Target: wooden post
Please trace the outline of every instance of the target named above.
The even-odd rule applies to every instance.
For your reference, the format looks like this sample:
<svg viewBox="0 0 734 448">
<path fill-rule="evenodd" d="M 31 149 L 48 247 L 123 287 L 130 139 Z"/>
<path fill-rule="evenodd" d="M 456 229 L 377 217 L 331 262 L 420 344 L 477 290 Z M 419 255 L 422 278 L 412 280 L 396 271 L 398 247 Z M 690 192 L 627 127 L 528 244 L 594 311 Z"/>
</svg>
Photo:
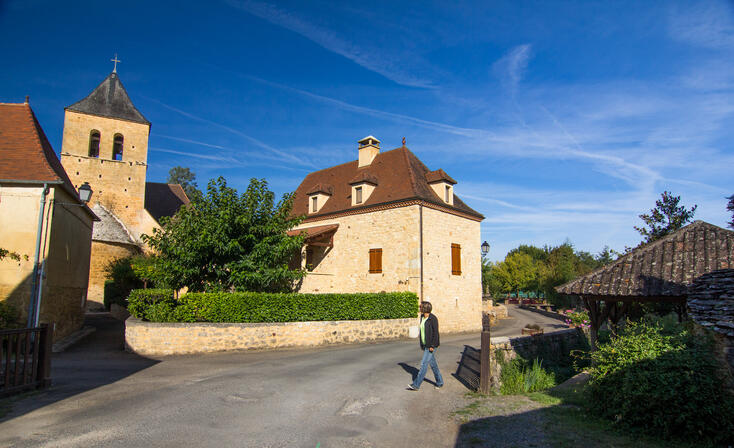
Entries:
<svg viewBox="0 0 734 448">
<path fill-rule="evenodd" d="M 483 311 L 482 316 L 481 349 L 480 354 L 481 358 L 480 365 L 480 373 L 479 392 L 486 394 L 490 393 L 490 349 L 491 339 L 490 335 L 489 314 Z"/>
<path fill-rule="evenodd" d="M 39 362 L 38 376 L 39 388 L 48 388 L 51 384 L 51 359 L 53 335 L 55 326 L 55 322 L 48 324 L 42 324 L 40 333 Z"/>
</svg>

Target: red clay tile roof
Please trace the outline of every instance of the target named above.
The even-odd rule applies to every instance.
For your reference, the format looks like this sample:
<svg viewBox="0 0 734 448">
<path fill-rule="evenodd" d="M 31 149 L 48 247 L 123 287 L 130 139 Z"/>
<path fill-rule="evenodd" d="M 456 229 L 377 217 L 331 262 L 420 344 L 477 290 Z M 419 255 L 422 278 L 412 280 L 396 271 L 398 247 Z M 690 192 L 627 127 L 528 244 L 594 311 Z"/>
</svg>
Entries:
<svg viewBox="0 0 734 448">
<path fill-rule="evenodd" d="M 428 172 L 425 176 L 428 183 L 430 184 L 441 181 L 445 181 L 452 184 L 458 183 L 451 177 L 442 169 L 439 170 Z"/>
<path fill-rule="evenodd" d="M 178 211 L 180 207 L 190 203 L 190 201 L 180 184 L 173 184 L 146 182 L 145 189 L 145 202 L 144 207 L 156 221 L 160 221 L 161 217 L 165 216 L 169 217 L 174 215 Z"/>
<path fill-rule="evenodd" d="M 352 185 L 360 183 L 369 183 L 375 186 L 379 185 L 378 184 L 378 180 L 376 177 L 365 171 L 362 171 L 349 181 L 349 184 Z"/>
<path fill-rule="evenodd" d="M 407 148 L 402 147 L 378 154 L 369 166 L 359 168 L 357 160 L 308 174 L 294 193 L 293 215 L 307 215 L 307 221 L 341 212 L 366 209 L 377 205 L 420 200 L 482 220 L 484 216 L 469 207 L 455 195 L 453 206 L 445 203 L 429 185 L 425 175 L 431 171 Z M 362 205 L 355 207 L 351 206 L 351 191 L 350 182 L 360 176 L 368 176 L 379 179 L 380 183 Z M 333 186 L 333 194 L 315 214 L 308 214 L 307 198 L 314 186 L 319 184 Z"/>
<path fill-rule="evenodd" d="M 302 229 L 291 230 L 287 232 L 287 236 L 296 236 L 305 233 L 307 240 L 315 238 L 337 230 L 339 226 L 338 224 L 331 224 L 329 225 L 316 226 Z"/>
<path fill-rule="evenodd" d="M 310 195 L 318 193 L 322 193 L 328 195 L 332 195 L 333 193 L 333 188 L 331 185 L 327 184 L 318 183 L 314 185 L 305 193 L 308 195 Z"/>
<path fill-rule="evenodd" d="M 727 230 L 702 221 L 697 221 L 659 240 L 634 250 L 610 264 L 556 288 L 560 294 L 576 295 L 603 300 L 608 299 L 682 298 L 686 296 L 689 284 L 704 274 L 721 269 L 734 269 L 734 231 Z"/>
<path fill-rule="evenodd" d="M 82 205 L 77 192 L 67 175 L 28 103 L 0 103 L 0 180 L 42 183 L 46 182 L 59 184 Z M 94 216 L 92 212 L 88 207 L 84 207 L 88 212 Z"/>
</svg>

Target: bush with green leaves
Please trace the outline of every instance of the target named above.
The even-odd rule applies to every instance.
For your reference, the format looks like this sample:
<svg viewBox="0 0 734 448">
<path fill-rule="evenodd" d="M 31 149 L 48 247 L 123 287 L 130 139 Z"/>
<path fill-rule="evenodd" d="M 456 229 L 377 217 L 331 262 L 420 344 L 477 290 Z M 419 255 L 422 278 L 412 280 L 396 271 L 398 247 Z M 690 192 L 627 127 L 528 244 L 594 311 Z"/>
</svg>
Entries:
<svg viewBox="0 0 734 448">
<path fill-rule="evenodd" d="M 136 317 L 155 322 L 285 322 L 312 321 L 361 320 L 408 318 L 416 317 L 418 313 L 418 299 L 416 293 L 406 292 L 338 294 L 262 293 L 247 292 L 231 293 L 189 293 L 177 300 L 173 299 L 173 293 L 150 293 L 144 291 L 170 291 L 168 290 L 135 290 L 129 296 L 129 311 Z"/>
<path fill-rule="evenodd" d="M 591 379 L 588 389 L 591 411 L 613 421 L 621 427 L 634 428 L 666 438 L 677 438 L 697 441 L 708 444 L 731 442 L 734 431 L 734 402 L 731 393 L 724 389 L 725 380 L 713 353 L 712 342 L 709 337 L 693 335 L 683 326 L 664 328 L 659 323 L 629 322 L 618 336 L 592 353 Z"/>
</svg>

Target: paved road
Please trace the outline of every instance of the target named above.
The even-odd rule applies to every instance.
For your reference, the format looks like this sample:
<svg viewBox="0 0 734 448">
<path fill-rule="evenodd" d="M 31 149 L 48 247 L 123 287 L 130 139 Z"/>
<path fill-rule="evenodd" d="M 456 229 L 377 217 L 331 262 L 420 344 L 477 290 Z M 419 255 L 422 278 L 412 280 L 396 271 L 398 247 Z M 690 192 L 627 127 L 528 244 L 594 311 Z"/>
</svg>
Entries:
<svg viewBox="0 0 734 448">
<path fill-rule="evenodd" d="M 121 351 L 121 325 L 105 316 L 93 316 L 87 320 L 100 329 L 76 347 L 54 357 L 53 372 L 55 384 L 51 389 L 13 403 L 13 411 L 0 420 L 0 446 L 23 447 L 65 447 L 94 446 L 117 447 L 179 447 L 183 446 L 302 447 L 400 447 L 410 445 L 430 447 L 454 446 L 458 428 L 449 413 L 465 402 L 466 389 L 453 375 L 465 344 L 478 346 L 479 334 L 442 337 L 438 358 L 447 385 L 439 391 L 426 382 L 418 393 L 405 390 L 421 357 L 416 340 L 310 349 L 168 357 L 157 362 Z M 554 326 L 551 319 L 521 310 L 510 310 L 516 318 L 503 321 L 496 329 L 497 333 L 517 333 L 527 319 Z"/>
</svg>

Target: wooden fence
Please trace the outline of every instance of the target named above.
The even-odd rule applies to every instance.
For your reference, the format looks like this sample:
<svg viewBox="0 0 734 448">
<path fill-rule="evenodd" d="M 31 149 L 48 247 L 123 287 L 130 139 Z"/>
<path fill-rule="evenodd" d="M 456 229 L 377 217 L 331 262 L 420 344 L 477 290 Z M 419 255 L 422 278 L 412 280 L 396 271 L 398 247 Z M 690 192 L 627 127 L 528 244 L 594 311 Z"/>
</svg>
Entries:
<svg viewBox="0 0 734 448">
<path fill-rule="evenodd" d="M 53 330 L 53 325 L 44 324 L 39 327 L 8 330 L 0 330 L 0 396 L 4 396 L 30 389 L 48 387 L 51 383 L 50 373 Z"/>
</svg>

